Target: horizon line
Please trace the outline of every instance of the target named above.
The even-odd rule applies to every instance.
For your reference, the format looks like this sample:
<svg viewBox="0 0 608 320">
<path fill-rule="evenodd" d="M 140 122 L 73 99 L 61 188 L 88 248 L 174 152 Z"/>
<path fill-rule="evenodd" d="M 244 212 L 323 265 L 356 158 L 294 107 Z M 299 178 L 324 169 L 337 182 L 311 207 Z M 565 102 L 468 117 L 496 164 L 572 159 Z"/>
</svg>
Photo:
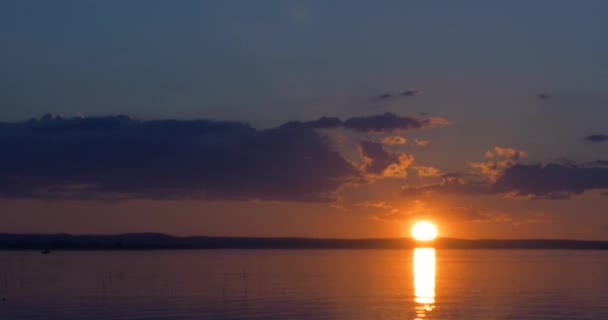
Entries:
<svg viewBox="0 0 608 320">
<path fill-rule="evenodd" d="M 412 237 L 351 237 L 320 237 L 298 236 L 260 236 L 220 235 L 176 235 L 168 233 L 156 232 L 138 232 L 116 233 L 71 233 L 67 232 L 45 233 L 28 232 L 26 233 L 0 232 L 0 236 L 72 236 L 76 237 L 83 236 L 106 237 L 132 236 L 137 235 L 161 236 L 184 239 L 189 238 L 220 238 L 243 239 L 289 239 L 312 240 L 343 240 L 347 241 L 368 240 L 410 240 L 422 243 L 431 243 L 440 240 L 480 241 L 553 241 L 608 242 L 608 239 L 604 240 L 579 239 L 563 238 L 470 238 L 448 237 L 438 237 L 432 240 L 424 241 L 417 240 Z"/>
</svg>

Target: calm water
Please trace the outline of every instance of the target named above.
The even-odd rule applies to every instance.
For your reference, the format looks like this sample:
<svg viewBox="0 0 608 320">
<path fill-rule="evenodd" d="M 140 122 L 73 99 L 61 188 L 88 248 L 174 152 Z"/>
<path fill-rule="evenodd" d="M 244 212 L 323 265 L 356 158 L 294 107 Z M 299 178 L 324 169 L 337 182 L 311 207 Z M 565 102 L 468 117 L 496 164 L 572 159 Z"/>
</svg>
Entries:
<svg viewBox="0 0 608 320">
<path fill-rule="evenodd" d="M 0 252 L 0 297 L 7 299 L 0 302 L 0 319 L 327 319 L 608 319 L 608 251 L 473 251 L 418 249 L 418 251 L 370 250 L 151 251 L 145 252 L 57 252 L 47 255 L 31 252 Z"/>
</svg>

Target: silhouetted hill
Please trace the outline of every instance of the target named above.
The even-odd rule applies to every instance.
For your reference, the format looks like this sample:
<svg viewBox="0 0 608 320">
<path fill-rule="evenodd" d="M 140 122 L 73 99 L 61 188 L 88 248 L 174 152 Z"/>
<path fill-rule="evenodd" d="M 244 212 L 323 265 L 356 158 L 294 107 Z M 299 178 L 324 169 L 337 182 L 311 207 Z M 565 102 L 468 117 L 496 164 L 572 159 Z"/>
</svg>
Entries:
<svg viewBox="0 0 608 320">
<path fill-rule="evenodd" d="M 58 250 L 119 250 L 126 249 L 133 250 L 156 249 L 401 249 L 414 248 L 418 246 L 430 246 L 440 249 L 595 249 L 608 249 L 608 241 L 558 240 L 541 239 L 499 240 L 494 239 L 472 240 L 443 238 L 427 243 L 419 243 L 409 238 L 330 239 L 302 238 L 212 237 L 205 236 L 179 237 L 156 233 L 134 233 L 133 234 L 105 235 L 36 234 L 0 234 L 0 250 L 41 250 L 45 249 Z"/>
</svg>

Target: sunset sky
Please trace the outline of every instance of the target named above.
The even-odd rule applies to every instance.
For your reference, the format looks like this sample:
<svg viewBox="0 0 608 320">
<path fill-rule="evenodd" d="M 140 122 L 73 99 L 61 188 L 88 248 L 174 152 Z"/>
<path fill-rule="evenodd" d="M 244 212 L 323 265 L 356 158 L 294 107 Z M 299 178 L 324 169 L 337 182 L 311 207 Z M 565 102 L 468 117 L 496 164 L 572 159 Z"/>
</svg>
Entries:
<svg viewBox="0 0 608 320">
<path fill-rule="evenodd" d="M 316 237 L 406 237 L 413 222 L 424 218 L 436 222 L 441 236 L 465 238 L 541 238 L 608 239 L 608 1 L 461 1 L 457 3 L 422 1 L 34 1 L 0 1 L 0 233 L 94 233 L 159 232 L 181 235 L 289 236 Z"/>
</svg>

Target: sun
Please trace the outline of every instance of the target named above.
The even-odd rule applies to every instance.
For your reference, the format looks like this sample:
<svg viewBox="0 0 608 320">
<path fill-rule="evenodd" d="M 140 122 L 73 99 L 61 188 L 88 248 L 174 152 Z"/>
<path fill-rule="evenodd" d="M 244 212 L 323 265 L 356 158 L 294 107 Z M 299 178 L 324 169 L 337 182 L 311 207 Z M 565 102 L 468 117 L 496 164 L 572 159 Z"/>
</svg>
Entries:
<svg viewBox="0 0 608 320">
<path fill-rule="evenodd" d="M 414 224 L 411 231 L 413 238 L 419 241 L 428 241 L 432 240 L 436 238 L 438 233 L 437 229 L 433 223 L 426 221 L 421 221 Z"/>
</svg>

